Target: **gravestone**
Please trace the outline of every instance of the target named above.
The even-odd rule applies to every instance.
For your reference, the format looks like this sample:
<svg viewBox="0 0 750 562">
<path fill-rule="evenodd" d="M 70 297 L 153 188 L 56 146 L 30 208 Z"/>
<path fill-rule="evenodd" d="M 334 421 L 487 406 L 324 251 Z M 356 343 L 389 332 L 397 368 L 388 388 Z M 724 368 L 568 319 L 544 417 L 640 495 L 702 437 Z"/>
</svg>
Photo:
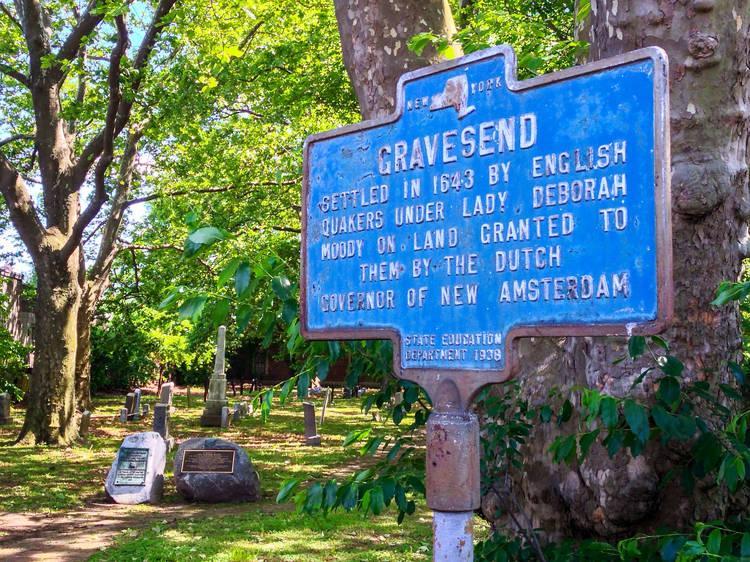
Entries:
<svg viewBox="0 0 750 562">
<path fill-rule="evenodd" d="M 11 399 L 9 393 L 0 393 L 0 425 L 11 424 L 13 420 L 10 414 L 10 409 Z"/>
<path fill-rule="evenodd" d="M 128 411 L 127 407 L 124 407 L 120 409 L 119 421 L 122 422 L 127 422 L 128 418 Z"/>
<path fill-rule="evenodd" d="M 230 423 L 230 417 L 229 410 L 228 406 L 223 406 L 221 412 L 221 426 L 219 427 L 225 428 L 229 427 Z"/>
<path fill-rule="evenodd" d="M 135 389 L 134 393 L 134 402 L 132 414 L 132 420 L 136 421 L 140 420 L 141 414 L 141 389 Z"/>
<path fill-rule="evenodd" d="M 172 405 L 174 389 L 174 383 L 170 382 L 171 383 L 164 383 L 161 388 L 160 392 L 159 403 L 166 404 L 171 407 Z"/>
<path fill-rule="evenodd" d="M 225 338 L 226 326 L 220 326 L 218 330 L 217 341 L 217 345 L 214 370 L 209 383 L 208 395 L 205 406 L 200 419 L 200 425 L 204 426 L 221 427 L 222 417 L 222 408 L 227 406 L 226 391 L 226 377 L 224 372 L 225 364 L 224 356 L 225 352 Z"/>
<path fill-rule="evenodd" d="M 133 415 L 135 412 L 135 393 L 131 392 L 126 394 L 125 404 L 126 416 L 126 421 L 133 419 Z"/>
<path fill-rule="evenodd" d="M 258 474 L 244 450 L 237 444 L 217 438 L 191 438 L 180 444 L 174 460 L 174 476 L 176 488 L 181 495 L 189 500 L 211 502 L 256 501 L 260 498 L 260 487 Z"/>
<path fill-rule="evenodd" d="M 143 418 L 147 418 L 149 414 L 150 408 L 149 404 L 143 404 L 141 408 L 141 414 Z"/>
<path fill-rule="evenodd" d="M 190 408 L 191 408 L 192 404 L 191 403 L 191 390 L 189 385 L 187 388 L 186 394 L 187 402 L 187 407 Z"/>
<path fill-rule="evenodd" d="M 170 418 L 170 409 L 168 404 L 157 403 L 154 407 L 153 426 L 153 431 L 162 436 L 167 446 L 167 450 L 169 451 L 173 448 L 174 440 L 169 434 Z"/>
<path fill-rule="evenodd" d="M 317 433 L 316 423 L 314 409 L 314 404 L 306 401 L 302 403 L 303 405 L 305 432 L 305 437 L 306 445 L 311 446 L 321 446 L 321 438 Z"/>
<path fill-rule="evenodd" d="M 323 422 L 324 422 L 326 410 L 331 401 L 332 393 L 332 389 L 329 387 L 327 387 L 325 393 L 324 401 L 322 406 L 320 418 L 319 423 L 322 427 Z"/>
<path fill-rule="evenodd" d="M 82 413 L 80 423 L 79 430 L 79 434 L 80 438 L 85 439 L 88 437 L 91 415 L 90 411 L 87 410 Z"/>
<path fill-rule="evenodd" d="M 236 423 L 240 421 L 243 415 L 243 407 L 241 403 L 237 402 L 234 405 L 233 421 Z"/>
<path fill-rule="evenodd" d="M 153 432 L 134 433 L 126 437 L 119 448 L 106 479 L 105 484 L 105 490 L 108 497 L 116 503 L 125 504 L 156 503 L 161 499 L 163 491 L 163 477 L 166 458 L 166 445 L 159 433 Z"/>
</svg>

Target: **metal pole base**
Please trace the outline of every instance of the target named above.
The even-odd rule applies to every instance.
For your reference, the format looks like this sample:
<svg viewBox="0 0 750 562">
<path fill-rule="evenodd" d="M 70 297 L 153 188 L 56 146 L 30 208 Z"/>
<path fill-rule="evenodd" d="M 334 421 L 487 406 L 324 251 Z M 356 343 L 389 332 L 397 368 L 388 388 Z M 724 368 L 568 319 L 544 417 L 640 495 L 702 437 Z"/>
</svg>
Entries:
<svg viewBox="0 0 750 562">
<path fill-rule="evenodd" d="M 473 562 L 473 511 L 461 512 L 453 512 L 433 511 L 433 562 Z"/>
</svg>

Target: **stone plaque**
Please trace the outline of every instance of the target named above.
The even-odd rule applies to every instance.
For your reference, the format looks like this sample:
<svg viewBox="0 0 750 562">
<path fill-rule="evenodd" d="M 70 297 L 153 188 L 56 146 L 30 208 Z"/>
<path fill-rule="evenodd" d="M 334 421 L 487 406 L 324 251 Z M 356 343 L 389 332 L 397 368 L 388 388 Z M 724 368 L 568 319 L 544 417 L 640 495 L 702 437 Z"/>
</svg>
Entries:
<svg viewBox="0 0 750 562">
<path fill-rule="evenodd" d="M 185 450 L 181 470 L 184 473 L 223 473 L 228 474 L 233 472 L 234 468 L 235 451 L 231 449 L 225 449 L 203 450 L 196 449 L 194 450 Z"/>
<path fill-rule="evenodd" d="M 141 486 L 145 484 L 146 474 L 149 452 L 148 448 L 130 448 L 122 447 L 119 452 L 115 480 L 114 484 L 117 486 L 125 485 L 134 486 Z"/>
</svg>

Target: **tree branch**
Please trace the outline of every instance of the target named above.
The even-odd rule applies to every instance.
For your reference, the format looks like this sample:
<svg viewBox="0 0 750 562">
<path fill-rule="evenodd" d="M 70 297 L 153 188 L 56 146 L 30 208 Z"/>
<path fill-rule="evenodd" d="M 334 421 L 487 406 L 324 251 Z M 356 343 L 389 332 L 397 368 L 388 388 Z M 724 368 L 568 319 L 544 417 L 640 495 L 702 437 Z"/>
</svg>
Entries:
<svg viewBox="0 0 750 562">
<path fill-rule="evenodd" d="M 95 187 L 94 194 L 86 209 L 80 215 L 71 229 L 71 233 L 61 251 L 62 259 L 67 259 L 79 245 L 83 232 L 98 213 L 107 198 L 105 179 L 106 173 L 113 159 L 113 146 L 117 113 L 121 98 L 119 82 L 121 60 L 125 53 L 128 43 L 128 34 L 123 15 L 117 15 L 115 20 L 118 36 L 117 43 L 111 54 L 108 80 L 109 92 L 109 101 L 103 134 L 103 151 L 97 163 L 95 170 Z"/>
<path fill-rule="evenodd" d="M 131 94 L 128 101 L 121 101 L 117 111 L 117 117 L 114 134 L 115 139 L 118 136 L 129 120 L 136 93 L 139 91 L 143 73 L 138 72 L 144 68 L 153 50 L 159 33 L 169 23 L 163 20 L 171 10 L 177 0 L 161 0 L 157 6 L 151 23 L 144 36 L 133 63 L 133 73 L 136 77 L 130 86 Z M 104 131 L 100 131 L 84 148 L 74 168 L 74 176 L 76 185 L 82 184 L 95 159 L 101 154 L 104 148 Z"/>
<path fill-rule="evenodd" d="M 0 63 L 0 72 L 14 79 L 27 88 L 30 88 L 30 83 L 28 77 L 21 72 L 14 69 L 10 66 L 4 63 Z"/>
<path fill-rule="evenodd" d="M 154 200 L 165 197 L 174 197 L 193 194 L 210 193 L 218 193 L 231 191 L 239 187 L 235 185 L 217 188 L 208 188 L 192 190 L 184 190 L 155 194 L 129 200 L 125 202 L 125 206 L 129 206 Z M 245 185 L 251 187 L 274 186 L 281 186 L 294 185 L 300 182 L 302 178 L 295 178 L 295 179 L 278 182 L 272 181 L 250 182 Z"/>
<path fill-rule="evenodd" d="M 0 3 L 0 9 L 16 26 L 21 32 L 23 34 L 24 30 L 21 24 L 13 15 L 3 3 Z"/>
<path fill-rule="evenodd" d="M 4 154 L 0 152 L 0 191 L 4 198 L 14 225 L 32 257 L 36 257 L 38 247 L 43 239 L 45 231 L 39 218 L 27 189 L 20 175 L 7 159 Z"/>
<path fill-rule="evenodd" d="M 120 246 L 116 252 L 116 254 L 125 251 L 139 250 L 146 251 L 169 250 L 177 251 L 183 253 L 184 249 L 174 245 L 160 245 L 154 246 L 134 245 Z M 206 262 L 199 258 L 192 258 L 197 260 L 211 275 L 216 275 L 216 271 Z"/>
<path fill-rule="evenodd" d="M 0 141 L 0 147 L 15 141 L 20 140 L 34 140 L 34 136 L 21 134 L 17 134 L 9 137 Z"/>
<path fill-rule="evenodd" d="M 66 39 L 57 54 L 57 59 L 59 62 L 65 60 L 71 61 L 77 57 L 83 38 L 92 32 L 97 25 L 103 20 L 105 14 L 103 8 L 107 0 L 103 0 L 101 4 L 96 11 L 98 13 L 92 13 L 97 6 L 99 0 L 90 0 L 85 12 L 81 15 L 78 22 Z"/>
</svg>

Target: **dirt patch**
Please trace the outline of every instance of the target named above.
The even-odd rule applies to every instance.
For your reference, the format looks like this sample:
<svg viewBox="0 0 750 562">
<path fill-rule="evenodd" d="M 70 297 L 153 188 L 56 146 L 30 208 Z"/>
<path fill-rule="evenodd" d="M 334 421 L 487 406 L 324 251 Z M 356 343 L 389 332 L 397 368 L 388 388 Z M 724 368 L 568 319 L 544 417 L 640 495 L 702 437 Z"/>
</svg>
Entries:
<svg viewBox="0 0 750 562">
<path fill-rule="evenodd" d="M 258 504 L 248 503 L 227 505 L 182 503 L 151 506 L 126 506 L 102 502 L 92 504 L 85 509 L 52 515 L 13 513 L 0 513 L 0 560 L 27 561 L 67 561 L 84 560 L 97 551 L 110 545 L 121 532 L 127 529 L 143 530 L 156 522 L 172 523 L 178 520 L 190 518 L 203 518 L 227 515 L 259 512 L 271 514 L 293 509 L 292 505 Z"/>
</svg>

